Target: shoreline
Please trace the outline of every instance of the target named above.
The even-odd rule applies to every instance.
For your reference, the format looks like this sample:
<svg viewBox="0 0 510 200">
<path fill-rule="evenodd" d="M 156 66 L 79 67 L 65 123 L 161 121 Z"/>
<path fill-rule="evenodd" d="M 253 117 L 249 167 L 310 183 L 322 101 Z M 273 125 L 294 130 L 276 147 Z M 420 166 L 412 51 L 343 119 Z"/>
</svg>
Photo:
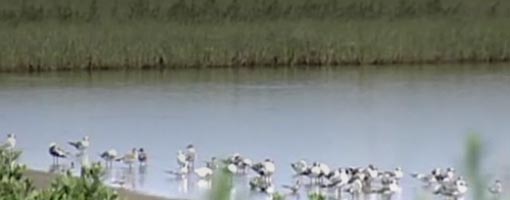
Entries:
<svg viewBox="0 0 510 200">
<path fill-rule="evenodd" d="M 48 187 L 54 179 L 58 176 L 57 174 L 53 174 L 46 172 L 31 169 L 27 169 L 25 173 L 26 177 L 33 181 L 35 188 L 40 189 L 44 189 Z M 111 188 L 114 190 L 118 192 L 120 200 L 176 200 L 178 199 L 173 199 L 162 197 L 146 194 L 140 192 L 128 190 L 127 189 L 115 188 Z"/>
<path fill-rule="evenodd" d="M 234 65 L 229 64 L 219 65 L 192 65 L 170 66 L 149 65 L 133 66 L 119 67 L 121 66 L 103 66 L 80 68 L 82 67 L 53 68 L 35 67 L 31 65 L 27 67 L 11 68 L 0 68 L 0 73 L 34 73 L 57 72 L 89 72 L 112 71 L 129 71 L 146 70 L 151 71 L 189 70 L 212 69 L 253 69 L 276 68 L 312 68 L 335 67 L 339 68 L 346 67 L 363 67 L 406 66 L 416 66 L 439 65 L 480 65 L 484 64 L 489 65 L 493 65 L 510 64 L 510 57 L 506 58 L 471 60 L 451 60 L 421 61 L 383 61 L 361 62 L 352 62 L 316 63 L 307 63 L 309 62 L 291 64 L 287 63 L 254 63 Z"/>
</svg>

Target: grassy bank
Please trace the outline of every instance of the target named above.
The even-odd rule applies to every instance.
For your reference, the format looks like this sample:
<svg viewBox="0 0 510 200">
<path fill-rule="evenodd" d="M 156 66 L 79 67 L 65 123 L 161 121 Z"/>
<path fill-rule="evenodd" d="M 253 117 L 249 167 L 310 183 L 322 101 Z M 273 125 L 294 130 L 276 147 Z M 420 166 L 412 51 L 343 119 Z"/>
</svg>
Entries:
<svg viewBox="0 0 510 200">
<path fill-rule="evenodd" d="M 115 0 L 98 1 L 56 0 L 0 0 L 0 65 L 0 71 L 95 69 L 153 68 L 245 66 L 263 66 L 401 64 L 477 62 L 510 62 L 510 2 L 491 0 L 391 0 L 382 2 L 377 0 L 319 0 L 315 1 L 301 0 L 195 0 L 191 1 L 175 0 L 127 0 L 122 2 Z"/>
</svg>

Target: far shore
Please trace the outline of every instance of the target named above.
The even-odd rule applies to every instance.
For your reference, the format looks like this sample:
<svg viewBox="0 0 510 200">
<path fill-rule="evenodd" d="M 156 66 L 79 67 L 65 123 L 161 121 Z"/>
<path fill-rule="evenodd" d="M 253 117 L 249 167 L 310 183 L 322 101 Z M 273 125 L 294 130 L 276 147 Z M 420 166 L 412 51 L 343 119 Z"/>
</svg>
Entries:
<svg viewBox="0 0 510 200">
<path fill-rule="evenodd" d="M 32 180 L 33 180 L 34 186 L 39 189 L 44 189 L 48 187 L 51 183 L 58 175 L 40 171 L 34 170 L 27 170 L 25 173 L 28 178 Z M 144 194 L 139 192 L 122 189 L 114 188 L 118 193 L 121 200 L 174 200 L 172 199 Z"/>
</svg>

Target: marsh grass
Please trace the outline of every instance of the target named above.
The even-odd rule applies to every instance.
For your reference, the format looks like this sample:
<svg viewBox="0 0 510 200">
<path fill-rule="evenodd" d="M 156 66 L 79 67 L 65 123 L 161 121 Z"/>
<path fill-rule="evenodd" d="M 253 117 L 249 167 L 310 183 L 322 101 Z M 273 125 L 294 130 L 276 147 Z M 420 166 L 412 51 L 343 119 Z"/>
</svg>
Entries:
<svg viewBox="0 0 510 200">
<path fill-rule="evenodd" d="M 0 0 L 0 71 L 27 71 L 92 69 L 158 69 L 186 67 L 293 66 L 410 64 L 484 62 L 510 62 L 510 2 L 498 0 L 390 0 L 386 1 L 374 0 L 197 0 L 190 1 L 174 0 Z"/>
</svg>

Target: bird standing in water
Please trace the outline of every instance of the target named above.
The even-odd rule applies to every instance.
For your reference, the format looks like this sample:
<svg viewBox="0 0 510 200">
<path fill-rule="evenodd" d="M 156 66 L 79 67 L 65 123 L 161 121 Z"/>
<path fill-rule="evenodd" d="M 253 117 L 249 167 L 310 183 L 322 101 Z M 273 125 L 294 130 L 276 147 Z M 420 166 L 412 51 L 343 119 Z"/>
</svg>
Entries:
<svg viewBox="0 0 510 200">
<path fill-rule="evenodd" d="M 195 148 L 193 144 L 189 144 L 186 148 L 185 154 L 186 158 L 187 163 L 188 161 L 188 166 L 190 170 L 193 170 L 195 166 L 195 162 L 197 157 L 197 153 Z"/>
<path fill-rule="evenodd" d="M 145 166 L 147 164 L 148 158 L 147 154 L 143 148 L 139 148 L 138 153 L 138 160 L 140 164 L 140 166 Z"/>
<path fill-rule="evenodd" d="M 100 156 L 105 162 L 105 166 L 108 167 L 112 167 L 113 165 L 113 161 L 117 158 L 118 154 L 116 150 L 114 149 L 110 149 L 100 154 Z"/>
<path fill-rule="evenodd" d="M 53 159 L 53 163 L 54 165 L 58 165 L 59 163 L 59 159 L 62 158 L 67 158 L 68 152 L 67 152 L 58 146 L 57 145 L 56 143 L 51 143 L 49 147 L 49 153 L 52 157 Z"/>
<path fill-rule="evenodd" d="M 81 139 L 81 140 L 73 142 L 73 141 L 68 142 L 69 145 L 73 146 L 76 150 L 80 151 L 80 153 L 83 153 L 89 148 L 90 144 L 89 138 L 90 137 L 86 136 Z"/>
</svg>

